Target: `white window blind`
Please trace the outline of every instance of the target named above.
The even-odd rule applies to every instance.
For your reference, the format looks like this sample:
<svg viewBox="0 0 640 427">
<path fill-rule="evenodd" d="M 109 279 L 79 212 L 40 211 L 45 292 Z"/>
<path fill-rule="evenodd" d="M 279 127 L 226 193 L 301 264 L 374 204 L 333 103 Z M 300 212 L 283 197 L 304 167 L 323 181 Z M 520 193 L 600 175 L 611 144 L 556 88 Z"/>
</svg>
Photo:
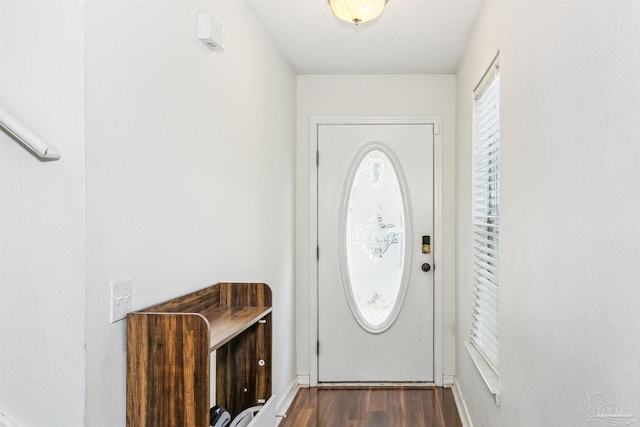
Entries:
<svg viewBox="0 0 640 427">
<path fill-rule="evenodd" d="M 499 115 L 499 86 L 500 82 L 498 57 L 496 58 L 474 92 L 474 103 L 473 180 L 473 278 L 474 288 L 472 322 L 470 342 L 480 353 L 497 375 L 498 357 L 498 332 L 499 328 L 498 313 L 499 284 L 498 275 L 499 219 L 499 151 L 500 141 L 499 132 L 500 128 Z"/>
</svg>

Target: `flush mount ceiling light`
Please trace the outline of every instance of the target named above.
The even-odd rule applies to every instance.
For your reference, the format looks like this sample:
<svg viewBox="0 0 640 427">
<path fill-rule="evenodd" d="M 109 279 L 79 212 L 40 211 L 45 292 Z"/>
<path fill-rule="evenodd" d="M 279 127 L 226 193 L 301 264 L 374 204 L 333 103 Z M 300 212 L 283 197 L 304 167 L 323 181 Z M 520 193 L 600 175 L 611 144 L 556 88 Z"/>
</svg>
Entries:
<svg viewBox="0 0 640 427">
<path fill-rule="evenodd" d="M 342 20 L 353 23 L 357 25 L 361 23 L 375 19 L 381 14 L 388 0 L 328 0 L 333 13 L 336 17 Z"/>
</svg>

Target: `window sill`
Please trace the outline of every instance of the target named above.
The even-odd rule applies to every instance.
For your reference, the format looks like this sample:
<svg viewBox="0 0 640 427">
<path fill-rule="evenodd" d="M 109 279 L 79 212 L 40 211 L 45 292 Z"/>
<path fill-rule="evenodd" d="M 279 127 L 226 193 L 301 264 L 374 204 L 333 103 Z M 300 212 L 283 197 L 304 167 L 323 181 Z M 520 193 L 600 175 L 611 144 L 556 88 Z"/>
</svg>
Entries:
<svg viewBox="0 0 640 427">
<path fill-rule="evenodd" d="M 490 392 L 494 395 L 496 406 L 500 406 L 500 401 L 499 378 L 497 373 L 486 361 L 479 351 L 470 342 L 466 342 L 465 345 L 469 354 Z"/>
</svg>

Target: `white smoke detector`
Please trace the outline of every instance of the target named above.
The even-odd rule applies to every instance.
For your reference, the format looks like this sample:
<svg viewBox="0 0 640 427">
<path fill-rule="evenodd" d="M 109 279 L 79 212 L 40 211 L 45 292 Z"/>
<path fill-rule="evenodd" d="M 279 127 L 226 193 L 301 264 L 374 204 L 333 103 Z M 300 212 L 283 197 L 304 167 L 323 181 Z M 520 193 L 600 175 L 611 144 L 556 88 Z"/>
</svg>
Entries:
<svg viewBox="0 0 640 427">
<path fill-rule="evenodd" d="M 197 39 L 200 41 L 211 50 L 224 50 L 224 31 L 222 26 L 214 19 L 209 15 L 202 13 L 198 13 L 197 22 Z"/>
</svg>

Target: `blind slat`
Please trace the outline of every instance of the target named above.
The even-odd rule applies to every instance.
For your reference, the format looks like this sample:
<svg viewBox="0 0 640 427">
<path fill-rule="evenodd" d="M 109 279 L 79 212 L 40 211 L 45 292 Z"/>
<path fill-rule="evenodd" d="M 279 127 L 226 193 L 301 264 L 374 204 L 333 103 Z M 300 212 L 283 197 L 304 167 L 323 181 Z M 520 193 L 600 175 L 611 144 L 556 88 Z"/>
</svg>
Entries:
<svg viewBox="0 0 640 427">
<path fill-rule="evenodd" d="M 476 276 L 476 282 L 478 286 L 476 287 L 480 290 L 487 290 L 492 294 L 488 297 L 494 297 L 496 301 L 496 305 L 497 307 L 498 288 L 497 284 L 481 276 Z"/>
<path fill-rule="evenodd" d="M 496 337 L 499 325 L 496 323 L 480 323 L 482 319 L 487 317 L 482 315 L 485 313 L 482 313 L 484 309 L 480 307 L 474 307 L 472 317 L 478 319 L 478 325 L 476 325 L 476 330 L 483 329 L 487 329 L 493 332 L 494 338 L 495 343 L 495 335 Z"/>
<path fill-rule="evenodd" d="M 497 137 L 499 129 L 499 123 L 498 119 L 494 117 L 494 112 L 484 112 L 490 114 L 489 120 L 481 126 L 474 129 L 477 139 L 481 141 L 487 139 L 490 143 L 486 146 L 490 147 L 497 144 Z M 486 147 L 476 147 L 476 149 L 480 150 Z"/>
<path fill-rule="evenodd" d="M 495 257 L 497 260 L 498 253 L 497 249 L 493 248 L 490 248 L 486 245 L 475 245 L 477 246 L 475 249 L 476 253 L 478 253 L 486 255 Z"/>
<path fill-rule="evenodd" d="M 489 159 L 493 158 L 497 158 L 498 154 L 497 148 L 494 144 L 477 150 L 475 154 L 475 165 L 484 165 L 487 161 Z"/>
<path fill-rule="evenodd" d="M 473 234 L 475 234 L 479 236 L 483 236 L 492 237 L 497 239 L 498 237 L 498 233 L 493 233 L 489 231 L 483 231 L 473 230 Z"/>
<path fill-rule="evenodd" d="M 474 180 L 477 182 L 483 183 L 485 185 L 493 181 L 490 178 L 496 177 L 496 181 L 499 175 L 499 172 L 497 168 L 493 169 L 485 170 L 483 174 L 480 175 L 475 177 Z"/>
<path fill-rule="evenodd" d="M 477 274 L 485 278 L 491 282 L 493 283 L 497 283 L 498 282 L 498 278 L 497 274 L 494 273 L 494 271 L 490 271 L 479 266 L 473 269 L 473 271 Z"/>
<path fill-rule="evenodd" d="M 496 240 L 492 240 L 485 238 L 481 237 L 477 237 L 473 240 L 487 246 L 491 246 L 497 248 L 498 244 L 498 241 Z"/>
<path fill-rule="evenodd" d="M 493 274 L 496 276 L 498 275 L 498 271 L 497 266 L 494 266 L 488 263 L 478 260 L 473 260 L 474 264 L 478 267 L 483 269 L 483 271 L 490 273 L 488 274 Z"/>
<path fill-rule="evenodd" d="M 474 257 L 480 259 L 478 260 L 484 261 L 490 264 L 490 265 L 493 264 L 497 266 L 498 261 L 497 258 L 493 258 L 479 252 L 474 252 Z"/>
</svg>

